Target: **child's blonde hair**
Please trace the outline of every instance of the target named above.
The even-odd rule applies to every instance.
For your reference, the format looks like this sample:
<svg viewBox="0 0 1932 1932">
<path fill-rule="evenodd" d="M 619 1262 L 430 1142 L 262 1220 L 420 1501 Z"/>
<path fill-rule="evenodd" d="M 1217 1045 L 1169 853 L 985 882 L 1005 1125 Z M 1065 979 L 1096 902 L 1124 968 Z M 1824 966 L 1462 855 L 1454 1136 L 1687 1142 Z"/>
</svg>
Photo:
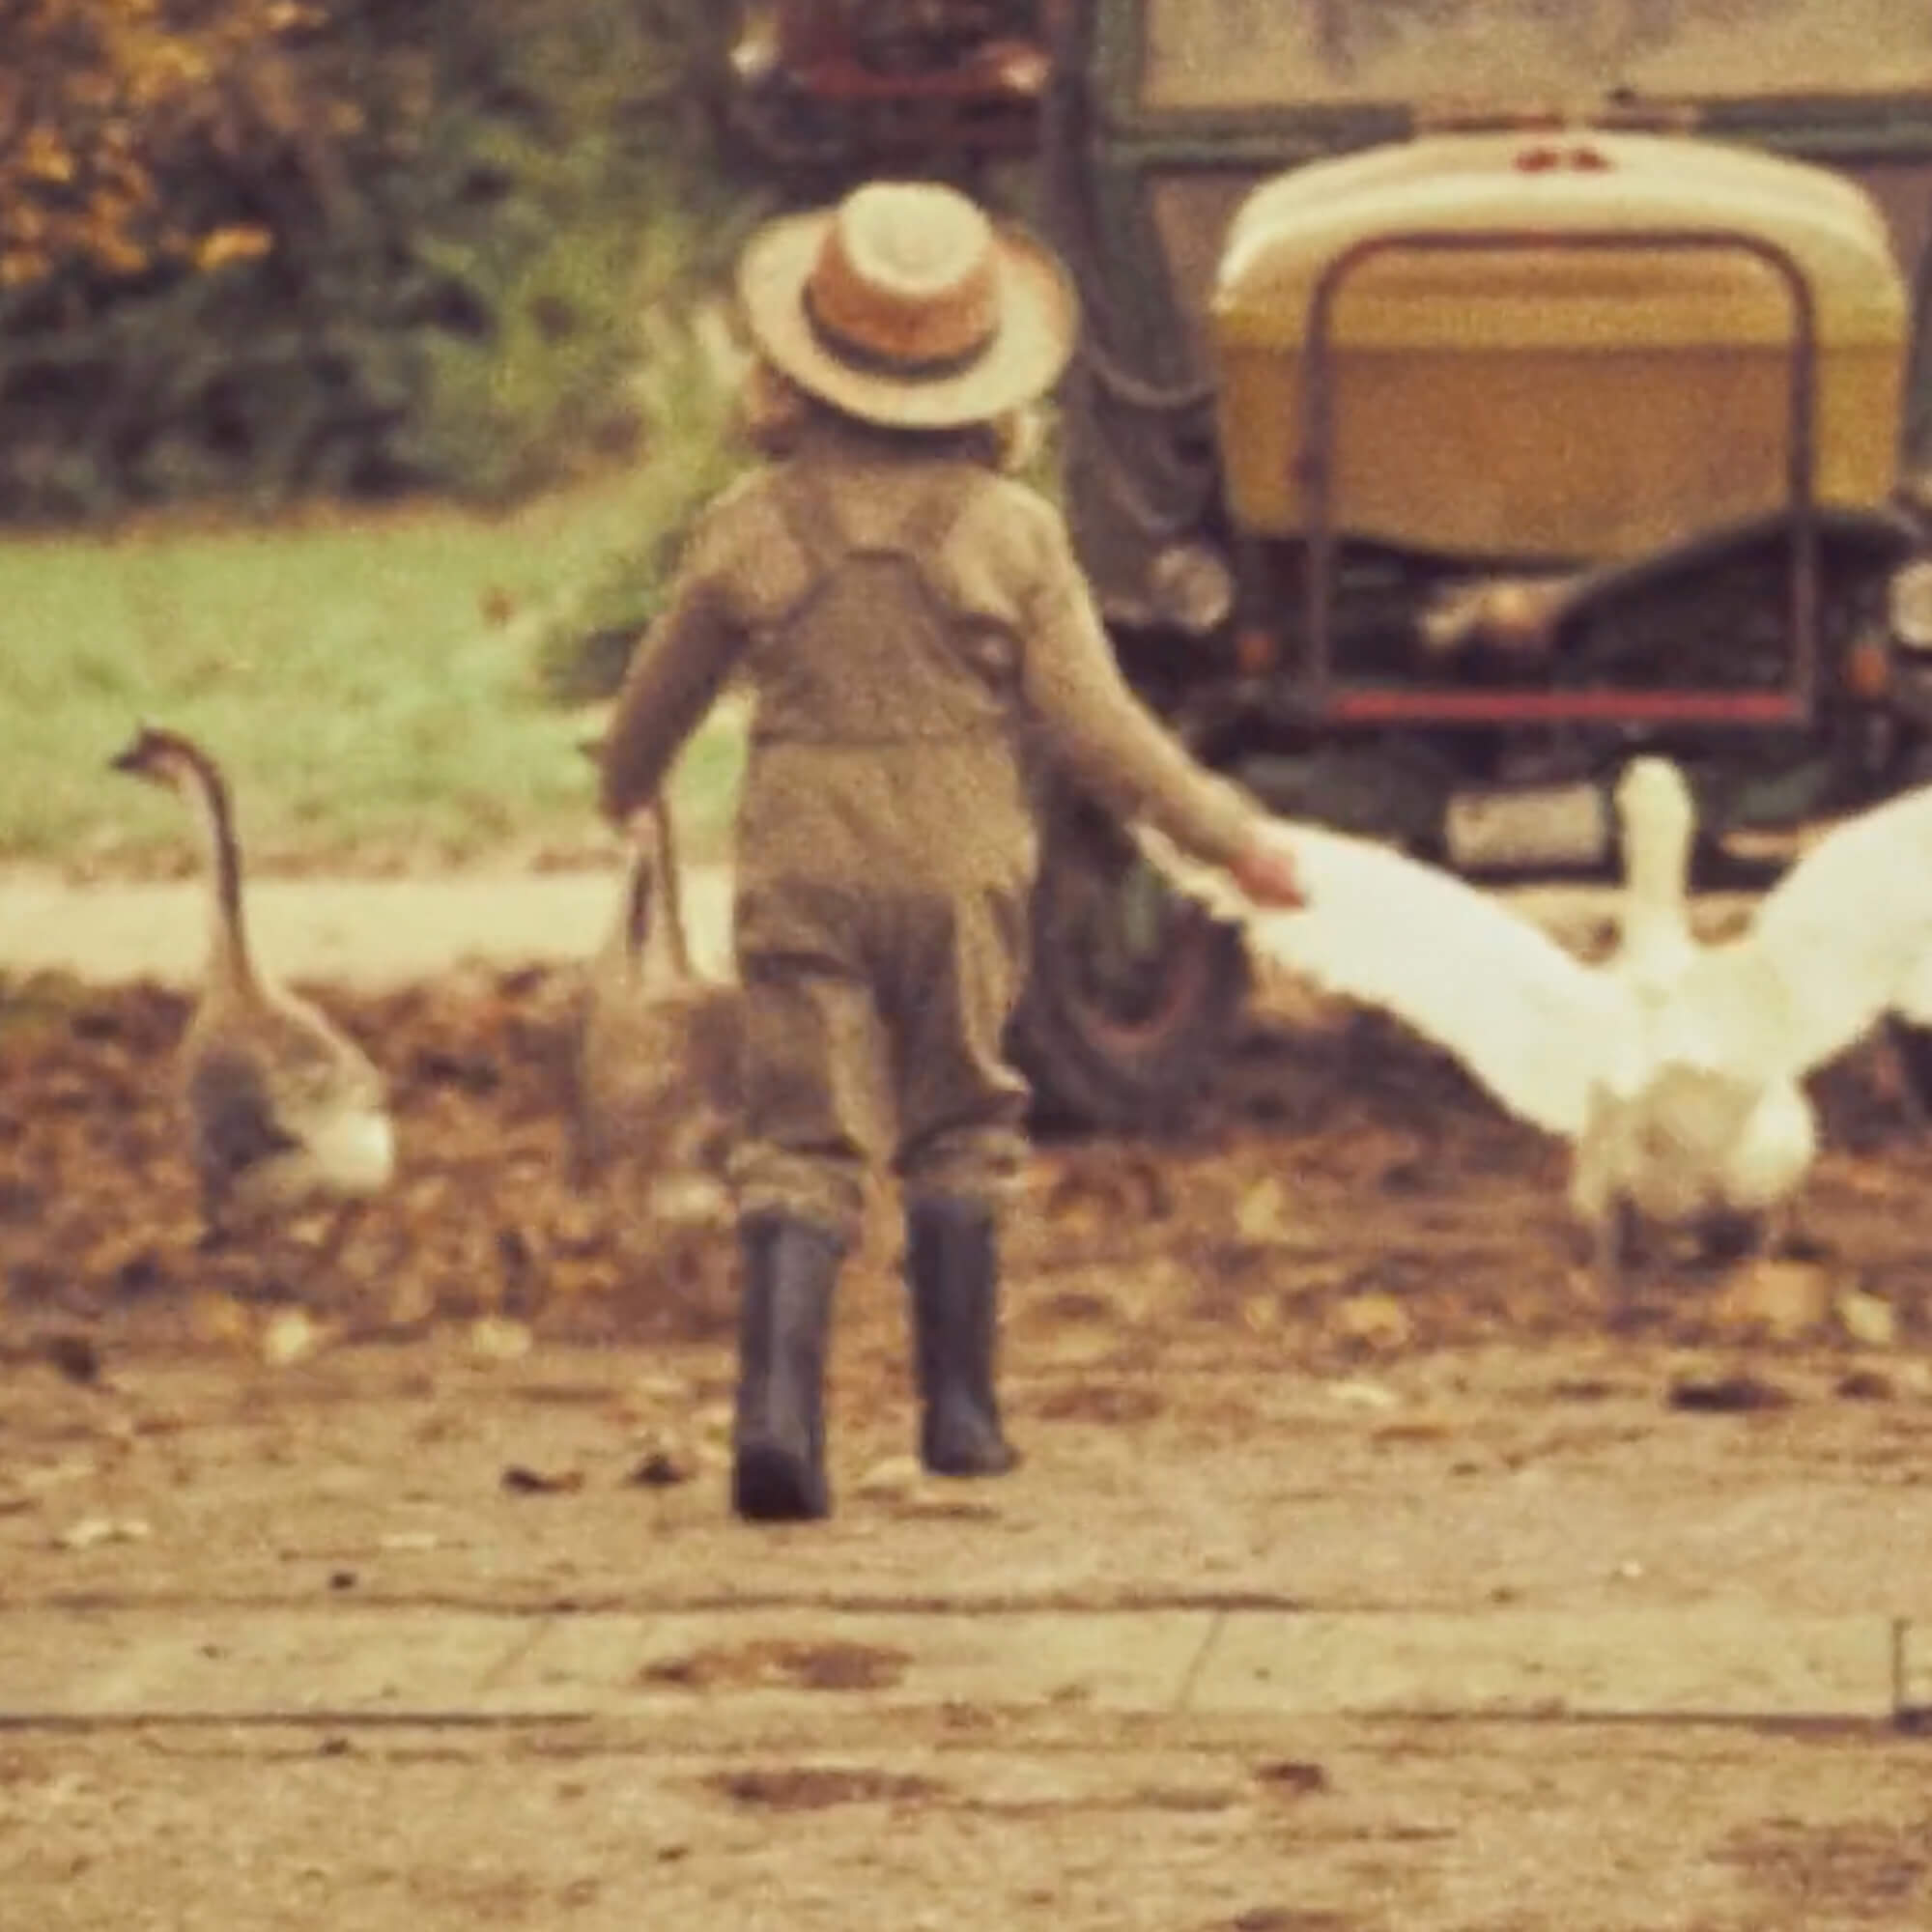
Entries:
<svg viewBox="0 0 1932 1932">
<path fill-rule="evenodd" d="M 839 413 L 809 393 L 763 356 L 754 356 L 748 366 L 737 396 L 740 433 L 758 453 L 773 459 L 789 453 L 816 418 Z M 1028 469 L 1039 453 L 1044 434 L 1041 412 L 1031 404 L 963 429 L 937 433 L 956 441 L 985 466 L 1007 475 Z M 904 430 L 880 430 L 880 435 L 923 437 L 936 433 Z"/>
<path fill-rule="evenodd" d="M 756 355 L 751 359 L 739 387 L 737 402 L 740 432 L 753 449 L 768 457 L 781 457 L 792 448 L 817 410 L 814 400 L 766 358 Z"/>
</svg>

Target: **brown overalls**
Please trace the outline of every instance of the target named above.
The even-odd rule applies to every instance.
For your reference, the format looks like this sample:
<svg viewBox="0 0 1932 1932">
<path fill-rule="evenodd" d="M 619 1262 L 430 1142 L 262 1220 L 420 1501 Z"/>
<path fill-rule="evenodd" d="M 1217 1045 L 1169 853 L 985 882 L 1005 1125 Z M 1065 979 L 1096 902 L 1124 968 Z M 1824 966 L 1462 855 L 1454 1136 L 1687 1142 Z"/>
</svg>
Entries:
<svg viewBox="0 0 1932 1932">
<path fill-rule="evenodd" d="M 753 685 L 753 722 L 737 833 L 736 952 L 746 991 L 745 1122 L 732 1173 L 741 1214 L 780 1211 L 851 1236 L 860 1218 L 867 1163 L 892 1154 L 908 1195 L 992 1200 L 1012 1177 L 1022 1147 L 1025 1084 L 1003 1057 L 1003 1035 L 1021 988 L 1037 842 L 1028 777 L 1037 753 L 1054 759 L 1123 816 L 1144 815 L 1199 857 L 1225 862 L 1253 834 L 1256 809 L 1240 790 L 1196 766 L 1122 682 L 1056 510 L 1031 489 L 994 474 L 945 440 L 881 437 L 829 424 L 797 455 L 753 475 L 710 509 L 696 534 L 669 606 L 630 668 L 607 743 L 606 809 L 620 816 L 653 794 L 676 751 L 734 669 Z"/>
</svg>

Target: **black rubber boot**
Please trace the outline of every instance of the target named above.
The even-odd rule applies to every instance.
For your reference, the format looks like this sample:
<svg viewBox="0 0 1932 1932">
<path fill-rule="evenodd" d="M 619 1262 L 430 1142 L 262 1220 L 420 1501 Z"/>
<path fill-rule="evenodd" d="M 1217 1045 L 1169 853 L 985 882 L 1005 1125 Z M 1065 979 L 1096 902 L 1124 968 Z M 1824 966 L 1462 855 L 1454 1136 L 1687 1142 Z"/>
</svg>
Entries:
<svg viewBox="0 0 1932 1932">
<path fill-rule="evenodd" d="M 829 1516 L 830 1498 L 824 1464 L 823 1379 L 834 1292 L 844 1250 L 842 1241 L 813 1223 L 776 1215 L 748 1217 L 739 1230 L 744 1263 L 740 1313 L 739 1383 L 734 1420 L 732 1503 L 736 1515 L 754 1521 L 803 1520 Z"/>
<path fill-rule="evenodd" d="M 914 1316 L 916 1371 L 922 1403 L 921 1455 L 926 1469 L 949 1476 L 989 1476 L 1009 1472 L 1021 1459 L 1003 1435 L 995 1392 L 998 1282 L 997 1231 L 993 1213 L 985 1204 L 962 1199 L 928 1199 L 912 1204 L 906 1216 L 906 1270 Z"/>
</svg>

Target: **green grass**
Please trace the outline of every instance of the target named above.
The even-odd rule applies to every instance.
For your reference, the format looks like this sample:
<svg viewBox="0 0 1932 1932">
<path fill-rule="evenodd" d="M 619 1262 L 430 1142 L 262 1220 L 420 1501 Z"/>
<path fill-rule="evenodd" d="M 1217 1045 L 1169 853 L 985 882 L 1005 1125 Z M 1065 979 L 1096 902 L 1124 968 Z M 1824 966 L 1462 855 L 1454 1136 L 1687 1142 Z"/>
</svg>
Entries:
<svg viewBox="0 0 1932 1932">
<path fill-rule="evenodd" d="M 103 769 L 142 718 L 189 732 L 229 771 L 246 848 L 256 868 L 483 857 L 497 851 L 602 843 L 589 765 L 576 747 L 584 724 L 546 695 L 530 639 L 543 615 L 605 572 L 611 557 L 648 544 L 685 505 L 693 480 L 671 447 L 665 461 L 494 520 L 428 508 L 238 529 L 172 526 L 107 538 L 0 540 L 0 856 L 102 868 L 143 867 L 188 848 L 188 826 L 175 802 Z M 690 746 L 673 784 L 692 857 L 715 856 L 726 838 L 739 764 L 739 733 L 724 712 Z"/>
</svg>

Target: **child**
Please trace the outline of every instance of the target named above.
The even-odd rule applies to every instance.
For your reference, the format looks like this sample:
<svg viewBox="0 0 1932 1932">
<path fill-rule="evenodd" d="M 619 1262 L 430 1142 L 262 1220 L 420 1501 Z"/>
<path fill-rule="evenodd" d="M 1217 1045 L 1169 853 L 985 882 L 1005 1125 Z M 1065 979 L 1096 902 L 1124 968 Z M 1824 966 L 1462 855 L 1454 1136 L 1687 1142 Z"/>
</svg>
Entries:
<svg viewBox="0 0 1932 1932">
<path fill-rule="evenodd" d="M 619 821 L 649 798 L 731 672 L 745 672 L 755 698 L 737 834 L 735 943 L 746 1006 L 743 1134 L 730 1167 L 744 1256 L 732 1507 L 753 1520 L 826 1516 L 822 1388 L 833 1288 L 862 1215 L 867 1163 L 890 1151 L 903 1193 L 924 1465 L 941 1475 L 993 1476 L 1014 1465 L 995 1398 L 998 1208 L 1024 1151 L 1025 1084 L 1004 1059 L 1003 1036 L 1022 986 L 1037 839 L 1026 767 L 1036 752 L 1056 760 L 1122 817 L 1143 816 L 1266 903 L 1300 902 L 1287 842 L 1245 792 L 1198 766 L 1123 685 L 1056 508 L 989 463 L 1004 426 L 1053 386 L 1075 342 L 1077 306 L 1052 254 L 937 184 L 872 183 L 829 211 L 779 219 L 753 237 L 740 265 L 739 295 L 762 365 L 754 379 L 766 423 L 788 416 L 783 454 L 724 495 L 698 521 L 668 605 L 631 664 L 606 742 L 603 808 Z"/>
</svg>

